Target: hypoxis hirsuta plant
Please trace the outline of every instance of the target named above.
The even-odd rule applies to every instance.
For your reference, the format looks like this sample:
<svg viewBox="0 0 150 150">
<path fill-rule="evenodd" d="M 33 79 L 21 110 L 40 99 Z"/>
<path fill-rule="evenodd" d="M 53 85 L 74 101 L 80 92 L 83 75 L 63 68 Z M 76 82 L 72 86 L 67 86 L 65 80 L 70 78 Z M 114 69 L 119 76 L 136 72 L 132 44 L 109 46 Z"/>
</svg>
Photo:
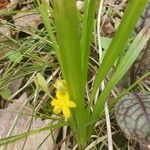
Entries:
<svg viewBox="0 0 150 150">
<path fill-rule="evenodd" d="M 65 117 L 69 125 L 75 134 L 78 144 L 82 146 L 86 145 L 94 127 L 96 121 L 102 117 L 102 113 L 104 110 L 104 104 L 107 100 L 112 89 L 121 79 L 133 63 L 144 46 L 149 37 L 148 38 L 148 34 L 142 34 L 142 38 L 138 39 L 142 44 L 139 50 L 134 44 L 133 49 L 124 50 L 130 35 L 148 0 L 131 0 L 128 2 L 126 10 L 119 27 L 117 32 L 113 40 L 104 57 L 95 77 L 95 80 L 91 94 L 89 104 L 85 99 L 85 89 L 87 81 L 88 66 L 90 47 L 92 39 L 93 27 L 97 6 L 98 0 L 85 0 L 85 5 L 84 12 L 81 16 L 76 7 L 75 0 L 53 0 L 51 3 L 51 8 L 46 2 L 37 0 L 38 6 L 40 12 L 47 31 L 50 39 L 56 52 L 62 71 L 63 77 L 66 81 L 67 85 L 67 93 L 68 91 L 67 99 L 70 100 L 71 98 L 70 106 L 74 107 L 71 111 L 71 117 Z M 117 66 L 111 79 L 106 85 L 104 89 L 98 97 L 97 101 L 93 106 L 93 101 L 101 83 L 103 81 L 113 65 L 117 60 L 119 60 Z M 57 100 L 62 98 L 57 92 Z M 52 105 L 56 106 L 56 102 L 52 101 Z M 62 110 L 54 111 L 58 112 Z M 121 59 L 118 59 L 120 57 L 121 55 Z"/>
</svg>

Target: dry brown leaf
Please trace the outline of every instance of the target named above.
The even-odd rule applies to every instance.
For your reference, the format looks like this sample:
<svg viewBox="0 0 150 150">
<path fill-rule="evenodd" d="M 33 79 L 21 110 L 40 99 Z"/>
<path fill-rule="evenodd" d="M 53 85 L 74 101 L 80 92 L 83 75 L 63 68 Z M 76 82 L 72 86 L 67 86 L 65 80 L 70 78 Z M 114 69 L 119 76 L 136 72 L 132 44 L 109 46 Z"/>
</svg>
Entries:
<svg viewBox="0 0 150 150">
<path fill-rule="evenodd" d="M 108 16 L 108 14 L 107 16 L 106 14 L 102 16 L 101 30 L 101 36 L 102 36 L 106 37 L 107 35 L 107 37 L 112 35 L 115 31 L 115 29 L 112 24 L 111 20 Z"/>
<path fill-rule="evenodd" d="M 14 22 L 16 26 L 25 27 L 30 27 L 37 28 L 40 23 L 41 23 L 41 19 L 39 15 L 35 13 L 31 12 L 21 12 L 19 13 L 14 16 L 13 15 Z M 24 8 L 22 11 L 23 11 L 26 9 Z"/>
<path fill-rule="evenodd" d="M 127 0 L 117 0 L 119 1 L 115 0 L 106 0 L 105 3 L 105 5 L 109 6 L 112 10 L 118 14 L 121 12 L 119 11 L 125 10 L 123 9 L 127 6 L 126 5 Z"/>
<path fill-rule="evenodd" d="M 4 18 L 0 18 L 0 42 L 2 42 L 6 40 L 7 38 L 5 37 L 10 37 L 11 36 L 11 32 L 10 28 L 7 24 L 7 22 Z"/>
<path fill-rule="evenodd" d="M 24 78 L 21 78 L 17 79 L 13 81 L 9 84 L 9 88 L 13 94 L 14 93 L 20 88 L 20 87 L 22 83 L 23 79 Z"/>
<path fill-rule="evenodd" d="M 150 28 L 150 0 L 149 1 L 142 15 L 137 24 L 137 30 L 139 33 L 140 30 L 146 26 L 149 26 Z"/>
<path fill-rule="evenodd" d="M 121 21 L 122 16 L 123 17 L 126 6 L 127 0 L 106 0 L 104 3 L 107 8 L 111 10 L 110 12 L 112 13 L 110 15 L 113 21 L 113 25 L 114 29 L 117 29 Z"/>
<path fill-rule="evenodd" d="M 37 149 L 37 147 L 45 140 L 40 149 L 43 150 L 51 150 L 54 146 L 54 144 L 51 136 L 49 136 L 46 140 L 45 139 L 50 133 L 50 131 L 43 131 L 45 132 L 38 133 L 27 137 L 26 143 L 24 138 L 20 140 L 15 142 L 8 145 L 8 150 L 21 150 L 24 143 L 25 141 L 24 150 L 32 150 Z M 0 123 L 1 121 L 0 128 L 0 137 L 6 137 L 12 124 L 13 124 L 17 112 L 20 112 L 21 108 L 23 104 L 27 99 L 27 95 L 25 92 L 18 100 L 14 101 L 14 103 L 8 105 L 7 109 L 1 109 L 0 112 Z M 20 115 L 18 120 L 15 126 L 15 128 L 12 135 L 14 135 L 28 131 L 28 129 L 30 122 L 29 120 L 30 116 L 25 114 L 32 114 L 32 111 L 29 109 L 24 109 L 22 113 L 24 114 L 19 114 Z M 48 120 L 43 121 L 39 118 L 35 118 L 32 120 L 34 120 L 31 124 L 31 129 L 29 130 L 34 130 L 38 128 L 43 127 L 50 123 L 52 121 Z M 54 137 L 58 135 L 55 132 Z"/>
<path fill-rule="evenodd" d="M 7 37 L 9 37 L 11 34 L 9 26 L 5 25 L 4 25 L 0 27 L 0 33 Z M 0 38 L 1 38 L 1 37 L 0 36 Z"/>
<path fill-rule="evenodd" d="M 9 10 L 7 11 L 11 10 L 14 10 L 19 2 L 19 0 L 0 0 L 0 9 L 3 10 Z"/>
<path fill-rule="evenodd" d="M 9 0 L 10 2 L 7 6 L 7 10 L 14 10 L 19 2 L 19 0 Z"/>
<path fill-rule="evenodd" d="M 9 0 L 1 0 L 0 3 L 0 9 L 6 8 L 7 6 L 10 2 Z"/>
</svg>

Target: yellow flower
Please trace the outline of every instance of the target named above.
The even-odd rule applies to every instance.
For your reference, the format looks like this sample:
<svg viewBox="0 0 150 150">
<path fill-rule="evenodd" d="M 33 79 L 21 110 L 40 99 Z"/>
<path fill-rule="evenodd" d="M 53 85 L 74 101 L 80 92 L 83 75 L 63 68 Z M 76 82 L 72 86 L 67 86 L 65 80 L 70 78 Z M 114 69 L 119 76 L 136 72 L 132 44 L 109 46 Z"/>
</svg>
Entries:
<svg viewBox="0 0 150 150">
<path fill-rule="evenodd" d="M 76 107 L 76 104 L 72 101 L 69 99 L 69 95 L 68 92 L 63 93 L 58 90 L 57 89 L 56 96 L 57 99 L 53 99 L 51 103 L 52 106 L 54 106 L 53 112 L 56 114 L 60 113 L 62 112 L 65 118 L 66 121 L 69 117 L 70 117 L 71 113 L 69 108 Z"/>
</svg>

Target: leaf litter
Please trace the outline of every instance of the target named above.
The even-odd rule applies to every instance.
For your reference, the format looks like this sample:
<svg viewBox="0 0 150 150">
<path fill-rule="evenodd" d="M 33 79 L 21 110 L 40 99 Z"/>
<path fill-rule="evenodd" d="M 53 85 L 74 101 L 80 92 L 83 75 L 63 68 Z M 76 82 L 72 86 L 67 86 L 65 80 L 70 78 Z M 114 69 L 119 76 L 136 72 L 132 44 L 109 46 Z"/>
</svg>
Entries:
<svg viewBox="0 0 150 150">
<path fill-rule="evenodd" d="M 16 100 L 12 103 L 10 103 L 6 109 L 0 109 L 0 120 L 1 124 L 0 129 L 0 136 L 1 138 L 6 137 L 15 119 L 17 114 L 19 114 L 15 127 L 11 135 L 16 135 L 28 131 L 30 125 L 30 129 L 30 130 L 34 130 L 45 126 L 51 123 L 51 120 L 40 120 L 42 119 L 37 117 L 33 119 L 34 121 L 30 124 L 30 120 L 32 115 L 32 110 L 28 107 L 24 107 L 22 112 L 21 109 L 22 111 L 23 102 L 24 104 L 27 100 L 27 95 L 28 94 L 24 93 L 20 96 L 20 98 Z M 54 132 L 54 137 L 50 136 L 50 131 L 48 130 L 32 135 L 28 136 L 27 139 L 22 139 L 8 145 L 8 150 L 13 150 L 13 149 L 17 150 L 21 150 L 19 149 L 24 146 L 24 150 L 32 150 L 37 148 L 43 141 L 45 139 L 44 143 L 43 143 L 39 149 L 44 150 L 48 150 L 53 149 L 53 148 L 55 145 L 53 141 L 53 138 L 57 136 L 57 132 L 58 131 Z"/>
</svg>

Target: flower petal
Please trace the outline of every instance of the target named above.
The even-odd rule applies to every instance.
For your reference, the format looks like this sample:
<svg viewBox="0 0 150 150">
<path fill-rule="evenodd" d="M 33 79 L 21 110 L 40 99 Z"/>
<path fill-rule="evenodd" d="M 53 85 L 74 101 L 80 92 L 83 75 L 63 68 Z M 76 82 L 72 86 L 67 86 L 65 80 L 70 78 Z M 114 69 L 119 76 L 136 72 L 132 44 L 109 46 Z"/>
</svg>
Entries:
<svg viewBox="0 0 150 150">
<path fill-rule="evenodd" d="M 76 107 L 76 106 L 75 102 L 74 102 L 70 100 L 69 100 L 67 101 L 66 102 L 66 106 L 69 107 Z"/>
<path fill-rule="evenodd" d="M 58 99 L 62 99 L 63 97 L 63 93 L 57 90 L 56 93 L 57 100 Z"/>
<path fill-rule="evenodd" d="M 57 114 L 61 112 L 61 108 L 56 106 L 57 107 L 54 107 L 53 111 L 56 115 Z"/>
<path fill-rule="evenodd" d="M 71 112 L 70 114 L 70 111 L 68 107 L 63 107 L 62 111 L 66 121 L 70 116 Z"/>
<path fill-rule="evenodd" d="M 63 96 L 64 99 L 68 101 L 69 99 L 69 93 L 67 91 Z"/>
<path fill-rule="evenodd" d="M 52 107 L 53 106 L 56 106 L 60 104 L 60 103 L 57 99 L 53 99 L 51 102 Z"/>
</svg>

